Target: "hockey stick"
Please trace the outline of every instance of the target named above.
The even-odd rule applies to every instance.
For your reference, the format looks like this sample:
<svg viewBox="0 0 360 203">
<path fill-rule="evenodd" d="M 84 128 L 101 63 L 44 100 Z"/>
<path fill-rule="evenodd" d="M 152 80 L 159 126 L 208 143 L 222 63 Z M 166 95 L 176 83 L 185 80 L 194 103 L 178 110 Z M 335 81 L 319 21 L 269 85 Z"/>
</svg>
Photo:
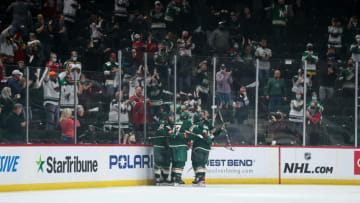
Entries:
<svg viewBox="0 0 360 203">
<path fill-rule="evenodd" d="M 147 139 L 155 139 L 164 138 L 168 138 L 171 136 L 156 136 L 154 137 L 147 137 Z"/>
<path fill-rule="evenodd" d="M 194 133 L 190 131 L 184 131 L 187 133 L 198 137 L 199 138 L 203 139 L 205 137 L 199 134 Z"/>
<path fill-rule="evenodd" d="M 227 141 L 228 148 L 226 145 L 225 148 L 230 150 L 233 151 L 234 151 L 232 147 L 229 135 L 226 128 L 225 123 L 223 119 L 223 117 L 220 109 L 219 108 L 218 112 L 220 120 L 223 124 L 223 130 L 224 130 Z"/>
</svg>

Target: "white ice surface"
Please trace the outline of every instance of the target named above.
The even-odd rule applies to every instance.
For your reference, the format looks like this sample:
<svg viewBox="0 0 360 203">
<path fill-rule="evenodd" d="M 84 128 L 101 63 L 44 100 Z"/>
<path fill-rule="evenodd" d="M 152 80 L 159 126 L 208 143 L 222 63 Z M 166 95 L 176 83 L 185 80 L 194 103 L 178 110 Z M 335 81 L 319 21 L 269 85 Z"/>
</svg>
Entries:
<svg viewBox="0 0 360 203">
<path fill-rule="evenodd" d="M 122 203 L 126 202 L 133 203 L 146 203 L 151 202 L 160 203 L 164 202 L 169 203 L 190 203 L 194 202 L 215 203 L 306 203 L 360 203 L 360 186 L 338 186 L 316 185 L 208 185 L 202 188 L 189 186 L 181 187 L 161 187 L 149 186 L 127 187 L 92 189 L 63 190 L 41 191 L 19 192 L 0 193 L 0 203 L 95 203 Z"/>
</svg>

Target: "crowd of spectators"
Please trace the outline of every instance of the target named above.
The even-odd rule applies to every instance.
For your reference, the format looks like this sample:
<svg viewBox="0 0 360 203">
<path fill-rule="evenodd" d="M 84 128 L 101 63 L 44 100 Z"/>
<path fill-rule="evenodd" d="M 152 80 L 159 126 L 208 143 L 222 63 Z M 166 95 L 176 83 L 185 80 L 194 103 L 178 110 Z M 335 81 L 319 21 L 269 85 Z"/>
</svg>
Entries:
<svg viewBox="0 0 360 203">
<path fill-rule="evenodd" d="M 341 86 L 341 96 L 343 104 L 353 108 L 355 81 L 355 63 L 360 61 L 360 26 L 356 12 L 339 13 L 324 12 L 317 14 L 316 9 L 322 7 L 311 1 L 301 0 L 252 1 L 176 0 L 150 1 L 128 0 L 98 1 L 70 0 L 18 0 L 0 2 L 0 31 L 0 142 L 25 142 L 25 125 L 44 132 L 45 136 L 55 135 L 59 137 L 62 129 L 61 142 L 73 144 L 74 132 L 71 128 L 76 124 L 79 128 L 78 136 L 86 142 L 98 142 L 97 130 L 111 135 L 111 142 L 130 143 L 141 143 L 145 141 L 144 128 L 155 129 L 164 111 L 192 111 L 212 110 L 211 95 L 216 95 L 217 109 L 223 110 L 226 123 L 246 125 L 253 122 L 251 107 L 255 106 L 254 93 L 255 67 L 259 66 L 259 102 L 266 106 L 260 110 L 270 125 L 285 119 L 296 126 L 294 134 L 300 143 L 302 134 L 301 125 L 305 107 L 309 135 L 314 134 L 308 144 L 321 144 L 317 137 L 321 132 L 324 113 L 333 108 L 337 87 Z M 289 57 L 301 62 L 295 68 L 290 70 L 279 66 L 274 59 Z M 179 109 L 173 109 L 174 79 L 176 84 Z M 303 100 L 303 83 L 307 84 L 309 103 Z M 360 8 L 357 1 L 348 1 L 346 7 L 356 9 Z M 120 127 L 123 136 L 121 140 L 114 139 Z M 329 3 L 329 10 L 334 11 L 338 3 Z M 28 86 L 31 98 L 28 106 L 26 91 Z M 275 131 L 273 127 L 269 127 L 268 135 Z M 216 82 L 216 92 L 212 92 L 212 86 Z M 211 57 L 218 57 L 215 65 Z M 117 53 L 122 50 L 121 61 Z M 175 64 L 177 69 L 175 78 L 174 68 Z M 120 117 L 121 125 L 116 122 Z M 211 71 L 214 64 L 216 71 Z M 353 115 L 345 112 L 344 116 Z M 118 68 L 121 64 L 121 75 Z"/>
</svg>

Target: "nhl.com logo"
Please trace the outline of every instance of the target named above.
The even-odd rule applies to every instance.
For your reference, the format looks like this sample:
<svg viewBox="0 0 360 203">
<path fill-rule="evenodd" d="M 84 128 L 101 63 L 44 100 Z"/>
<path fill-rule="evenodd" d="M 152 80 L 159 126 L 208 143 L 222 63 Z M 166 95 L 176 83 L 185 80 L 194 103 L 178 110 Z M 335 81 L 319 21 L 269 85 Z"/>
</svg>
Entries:
<svg viewBox="0 0 360 203">
<path fill-rule="evenodd" d="M 304 159 L 308 161 L 309 160 L 311 159 L 311 153 L 309 152 L 305 152 L 304 155 Z"/>
</svg>

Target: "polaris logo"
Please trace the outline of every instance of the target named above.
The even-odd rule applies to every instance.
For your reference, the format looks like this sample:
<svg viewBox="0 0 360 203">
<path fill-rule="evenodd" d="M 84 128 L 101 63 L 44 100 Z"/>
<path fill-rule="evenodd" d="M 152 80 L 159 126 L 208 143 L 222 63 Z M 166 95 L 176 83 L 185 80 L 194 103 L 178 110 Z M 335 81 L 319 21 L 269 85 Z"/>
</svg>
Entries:
<svg viewBox="0 0 360 203">
<path fill-rule="evenodd" d="M 109 158 L 109 169 L 113 169 L 113 167 L 117 167 L 119 169 L 148 168 L 153 168 L 153 155 L 110 155 Z"/>
<path fill-rule="evenodd" d="M 17 172 L 17 170 L 16 166 L 18 165 L 18 161 L 20 158 L 20 156 L 0 156 L 0 173 L 2 173 L 9 172 L 7 173 Z"/>
<path fill-rule="evenodd" d="M 319 166 L 315 167 L 312 171 L 310 168 L 310 164 L 308 163 L 285 163 L 284 172 L 284 173 L 288 173 L 297 174 L 297 173 L 302 174 L 332 174 L 333 172 L 333 167 L 325 166 Z"/>
</svg>

